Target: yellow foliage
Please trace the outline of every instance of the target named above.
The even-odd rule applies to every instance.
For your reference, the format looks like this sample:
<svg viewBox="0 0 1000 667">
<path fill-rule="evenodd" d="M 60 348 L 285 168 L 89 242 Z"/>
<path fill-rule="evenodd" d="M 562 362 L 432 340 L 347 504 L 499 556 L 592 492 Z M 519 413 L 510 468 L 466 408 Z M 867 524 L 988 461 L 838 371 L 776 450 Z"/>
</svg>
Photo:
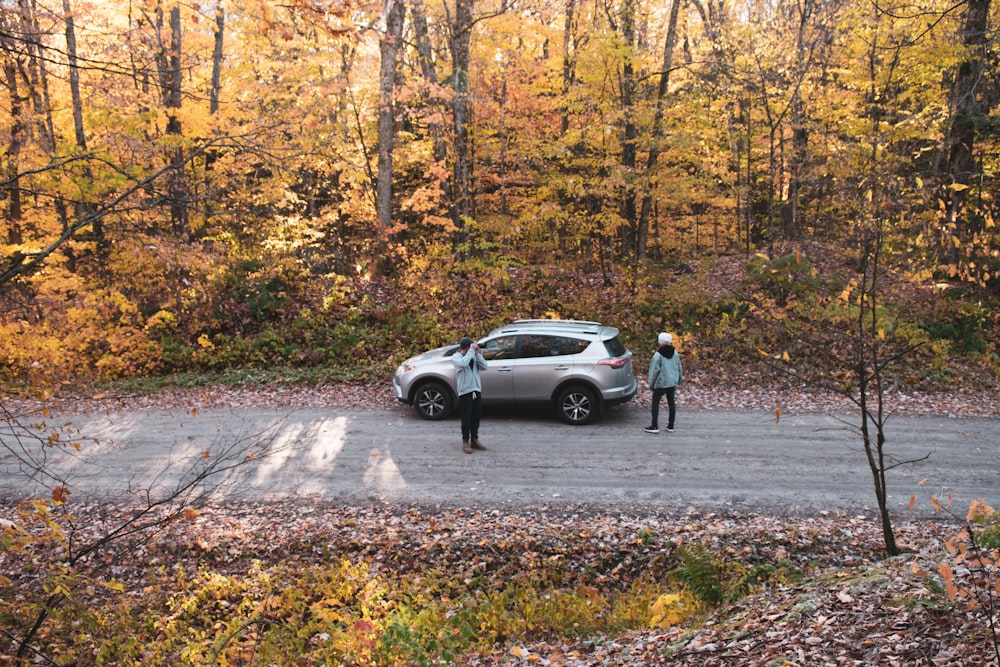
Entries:
<svg viewBox="0 0 1000 667">
<path fill-rule="evenodd" d="M 147 331 L 166 330 L 170 330 L 175 329 L 178 323 L 178 319 L 174 313 L 166 310 L 160 310 L 146 320 L 145 328 Z"/>
<path fill-rule="evenodd" d="M 694 616 L 698 611 L 698 604 L 696 598 L 686 591 L 678 593 L 669 593 L 660 596 L 650 607 L 650 627 L 666 628 L 677 625 Z"/>
</svg>

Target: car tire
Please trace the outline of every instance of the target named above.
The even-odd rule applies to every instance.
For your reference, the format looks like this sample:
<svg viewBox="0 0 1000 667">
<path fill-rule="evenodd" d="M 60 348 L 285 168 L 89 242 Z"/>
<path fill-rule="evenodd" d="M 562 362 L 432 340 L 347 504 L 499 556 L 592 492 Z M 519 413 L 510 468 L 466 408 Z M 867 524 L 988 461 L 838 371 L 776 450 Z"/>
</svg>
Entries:
<svg viewBox="0 0 1000 667">
<path fill-rule="evenodd" d="M 446 419 L 452 412 L 454 407 L 451 392 L 446 385 L 436 382 L 428 382 L 419 386 L 414 394 L 413 405 L 416 411 L 421 418 L 434 421 Z"/>
<path fill-rule="evenodd" d="M 582 425 L 587 424 L 596 419 L 600 412 L 600 406 L 594 391 L 584 386 L 570 386 L 559 392 L 556 402 L 556 411 L 559 418 L 565 423 L 571 425 Z"/>
</svg>

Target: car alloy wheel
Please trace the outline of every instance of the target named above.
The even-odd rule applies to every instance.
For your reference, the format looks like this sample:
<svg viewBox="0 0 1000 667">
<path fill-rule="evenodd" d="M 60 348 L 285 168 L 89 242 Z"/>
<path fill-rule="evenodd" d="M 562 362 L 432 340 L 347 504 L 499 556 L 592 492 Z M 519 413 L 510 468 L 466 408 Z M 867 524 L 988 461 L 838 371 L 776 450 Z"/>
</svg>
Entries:
<svg viewBox="0 0 1000 667">
<path fill-rule="evenodd" d="M 415 396 L 414 404 L 419 415 L 425 419 L 432 420 L 440 420 L 446 418 L 452 411 L 452 401 L 450 393 L 446 387 L 440 383 L 432 382 L 419 387 Z"/>
<path fill-rule="evenodd" d="M 561 392 L 557 401 L 557 411 L 561 420 L 568 424 L 575 425 L 587 424 L 596 416 L 597 404 L 595 394 L 589 389 L 582 387 L 571 387 Z"/>
</svg>

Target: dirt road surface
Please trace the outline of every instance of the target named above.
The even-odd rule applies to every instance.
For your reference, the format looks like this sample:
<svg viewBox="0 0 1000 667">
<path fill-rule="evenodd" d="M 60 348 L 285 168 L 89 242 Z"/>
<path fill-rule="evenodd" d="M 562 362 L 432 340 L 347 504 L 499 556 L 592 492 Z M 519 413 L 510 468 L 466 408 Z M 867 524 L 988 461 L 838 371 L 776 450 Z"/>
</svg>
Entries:
<svg viewBox="0 0 1000 667">
<path fill-rule="evenodd" d="M 615 409 L 599 423 L 583 427 L 564 426 L 547 413 L 517 414 L 497 412 L 485 414 L 481 435 L 489 451 L 462 454 L 457 418 L 439 422 L 422 421 L 407 407 L 387 409 L 297 409 L 230 408 L 193 411 L 146 410 L 85 415 L 50 415 L 18 435 L 24 452 L 32 452 L 49 476 L 35 474 L 7 449 L 0 452 L 0 493 L 9 498 L 46 494 L 55 486 L 66 486 L 73 498 L 118 498 L 136 493 L 159 497 L 195 479 L 215 503 L 228 500 L 279 501 L 436 503 L 475 507 L 565 503 L 604 506 L 654 505 L 703 510 L 782 513 L 865 512 L 875 507 L 873 483 L 854 417 L 812 414 L 776 416 L 762 411 L 684 410 L 674 433 L 645 434 L 646 411 L 633 406 Z M 915 512 L 930 511 L 932 493 L 962 513 L 970 500 L 981 498 L 1000 508 L 1000 419 L 898 416 L 889 421 L 887 435 L 889 505 L 896 512 L 908 513 L 911 496 L 918 498 Z M 55 446 L 32 447 L 33 435 L 42 436 Z M 230 469 L 226 475 L 210 466 Z"/>
</svg>

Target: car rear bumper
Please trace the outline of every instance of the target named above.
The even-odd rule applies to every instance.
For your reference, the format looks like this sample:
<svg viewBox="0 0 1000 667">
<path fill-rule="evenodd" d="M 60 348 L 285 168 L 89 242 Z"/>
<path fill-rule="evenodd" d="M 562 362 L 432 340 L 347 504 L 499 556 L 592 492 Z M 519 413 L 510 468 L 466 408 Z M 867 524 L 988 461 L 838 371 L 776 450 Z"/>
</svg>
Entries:
<svg viewBox="0 0 1000 667">
<path fill-rule="evenodd" d="M 619 405 L 627 402 L 633 398 L 637 392 L 638 388 L 638 382 L 634 380 L 631 384 L 625 387 L 616 388 L 604 394 L 603 399 L 607 406 Z"/>
</svg>

